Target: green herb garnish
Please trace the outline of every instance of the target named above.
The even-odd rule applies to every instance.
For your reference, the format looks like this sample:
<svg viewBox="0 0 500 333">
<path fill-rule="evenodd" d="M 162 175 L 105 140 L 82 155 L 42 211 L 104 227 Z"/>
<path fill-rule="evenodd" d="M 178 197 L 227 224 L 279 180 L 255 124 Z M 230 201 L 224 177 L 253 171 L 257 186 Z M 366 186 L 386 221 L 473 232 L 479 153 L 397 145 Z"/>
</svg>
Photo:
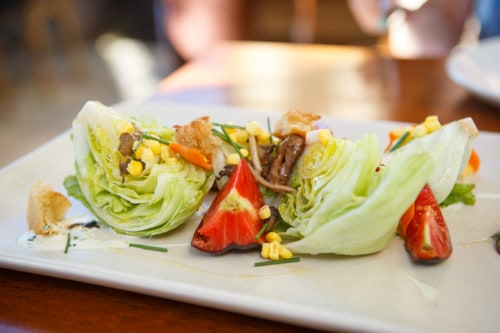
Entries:
<svg viewBox="0 0 500 333">
<path fill-rule="evenodd" d="M 214 122 L 212 122 L 212 123 L 213 126 L 217 126 L 223 128 L 232 128 L 244 130 L 247 128 L 245 126 L 230 124 L 225 124 Z"/>
<path fill-rule="evenodd" d="M 162 139 L 158 137 L 151 135 L 150 135 L 146 133 L 142 133 L 141 136 L 141 142 L 142 140 L 143 139 L 147 139 L 157 141 L 162 144 L 169 145 L 170 143 L 170 141 L 168 140 Z"/>
<path fill-rule="evenodd" d="M 264 223 L 262 227 L 256 235 L 255 238 L 256 240 L 259 239 L 266 230 L 268 228 L 268 224 L 270 223 L 267 222 L 265 223 Z"/>
<path fill-rule="evenodd" d="M 409 130 L 408 132 L 407 130 L 395 143 L 390 149 L 389 152 L 392 152 L 402 146 L 404 142 L 408 137 L 410 134 Z"/>
<path fill-rule="evenodd" d="M 244 157 L 238 145 L 233 141 L 228 133 L 224 127 L 221 127 L 221 129 L 223 132 L 226 138 L 226 140 L 233 148 L 239 156 L 240 158 L 244 158 Z"/>
<path fill-rule="evenodd" d="M 71 235 L 68 231 L 66 243 L 64 251 L 65 254 L 67 254 L 69 250 L 69 248 L 71 245 Z"/>
<path fill-rule="evenodd" d="M 129 243 L 129 247 L 139 248 L 141 249 L 154 251 L 161 252 L 167 252 L 168 250 L 167 248 L 155 246 L 148 245 L 135 243 Z"/>
<path fill-rule="evenodd" d="M 217 130 L 213 128 L 211 130 L 213 134 L 221 139 L 221 140 L 226 141 L 227 139 L 225 135 Z"/>
<path fill-rule="evenodd" d="M 280 264 L 290 263 L 294 262 L 298 262 L 300 261 L 300 257 L 292 257 L 288 259 L 270 260 L 259 262 L 257 262 L 253 265 L 256 267 L 273 265 Z"/>
<path fill-rule="evenodd" d="M 242 155 L 239 150 L 239 149 L 243 147 L 243 146 L 233 141 L 230 136 L 226 130 L 226 128 L 233 128 L 242 130 L 246 130 L 246 128 L 242 126 L 236 125 L 229 125 L 217 123 L 212 123 L 212 125 L 219 126 L 222 132 L 222 133 L 213 128 L 212 127 L 212 132 L 213 134 L 229 144 L 237 151 L 241 158 L 243 156 Z"/>
<path fill-rule="evenodd" d="M 438 205 L 441 207 L 446 207 L 453 204 L 461 202 L 467 205 L 474 205 L 476 201 L 475 193 L 474 195 L 473 190 L 476 185 L 473 184 L 456 183 L 447 198 Z"/>
<path fill-rule="evenodd" d="M 271 135 L 272 132 L 272 129 L 270 119 L 271 118 L 267 117 L 267 123 L 268 131 Z M 269 144 L 272 144 L 273 142 L 273 137 L 274 136 L 270 135 L 269 140 Z"/>
</svg>

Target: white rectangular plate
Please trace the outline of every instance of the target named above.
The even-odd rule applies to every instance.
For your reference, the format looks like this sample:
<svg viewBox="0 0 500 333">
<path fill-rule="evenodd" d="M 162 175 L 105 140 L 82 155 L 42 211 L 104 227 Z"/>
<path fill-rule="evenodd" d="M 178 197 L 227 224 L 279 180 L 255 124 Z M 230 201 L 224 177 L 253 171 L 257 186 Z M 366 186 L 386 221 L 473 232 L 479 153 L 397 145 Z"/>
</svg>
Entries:
<svg viewBox="0 0 500 333">
<path fill-rule="evenodd" d="M 254 268 L 254 263 L 261 260 L 257 251 L 229 253 L 219 256 L 202 253 L 189 246 L 193 232 L 200 219 L 199 214 L 174 232 L 152 239 L 141 239 L 119 236 L 104 228 L 92 229 L 88 236 L 94 240 L 79 243 L 64 254 L 65 239 L 59 239 L 52 250 L 40 251 L 19 246 L 18 240 L 27 230 L 25 215 L 30 188 L 38 179 L 51 184 L 56 190 L 66 193 L 62 185 L 64 177 L 73 173 L 73 153 L 68 131 L 20 160 L 0 170 L 0 186 L 2 193 L 0 204 L 0 266 L 17 270 L 74 280 L 177 300 L 313 328 L 382 331 L 486 332 L 496 330 L 500 310 L 500 257 L 495 251 L 491 235 L 500 230 L 500 134 L 483 132 L 473 144 L 482 159 L 481 172 L 467 180 L 476 184 L 477 202 L 475 206 L 456 205 L 443 210 L 450 229 L 454 251 L 449 259 L 437 265 L 423 266 L 412 263 L 401 240 L 395 237 L 383 251 L 375 255 L 356 257 L 321 256 L 301 256 L 301 262 Z M 183 124 L 199 116 L 210 115 L 213 121 L 244 124 L 249 120 L 256 120 L 265 126 L 268 116 L 275 121 L 280 114 L 239 109 L 146 103 L 119 107 L 122 111 L 137 114 L 149 114 L 167 125 Z M 336 135 L 357 139 L 368 131 L 379 135 L 382 148 L 387 142 L 387 134 L 397 123 L 324 118 Z M 168 247 L 166 254 L 121 246 L 127 242 L 137 242 Z M 75 201 L 67 216 L 78 216 L 86 211 Z M 100 247 L 84 245 L 97 243 Z"/>
</svg>

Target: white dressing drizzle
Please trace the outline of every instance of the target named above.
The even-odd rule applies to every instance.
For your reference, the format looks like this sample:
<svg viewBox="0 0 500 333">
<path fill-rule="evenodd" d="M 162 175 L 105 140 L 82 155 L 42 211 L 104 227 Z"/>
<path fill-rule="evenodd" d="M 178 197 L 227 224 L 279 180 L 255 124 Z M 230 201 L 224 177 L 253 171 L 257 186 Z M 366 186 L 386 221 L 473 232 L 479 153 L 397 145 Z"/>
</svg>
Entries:
<svg viewBox="0 0 500 333">
<path fill-rule="evenodd" d="M 440 293 L 438 289 L 431 285 L 427 283 L 421 281 L 410 275 L 408 275 L 409 277 L 417 286 L 426 300 L 433 302 L 435 302 Z"/>
<path fill-rule="evenodd" d="M 91 222 L 95 219 L 90 216 L 80 216 L 63 220 L 58 225 L 60 229 L 60 233 L 56 235 L 38 235 L 30 230 L 23 233 L 18 239 L 17 243 L 19 247 L 40 251 L 65 251 L 68 238 L 68 232 L 70 237 L 70 244 L 67 250 L 78 249 L 109 249 L 124 248 L 128 247 L 128 242 L 122 239 L 99 239 L 95 234 L 100 230 L 96 228 L 88 228 L 84 226 L 87 223 Z M 103 231 L 108 234 L 110 232 Z"/>
</svg>

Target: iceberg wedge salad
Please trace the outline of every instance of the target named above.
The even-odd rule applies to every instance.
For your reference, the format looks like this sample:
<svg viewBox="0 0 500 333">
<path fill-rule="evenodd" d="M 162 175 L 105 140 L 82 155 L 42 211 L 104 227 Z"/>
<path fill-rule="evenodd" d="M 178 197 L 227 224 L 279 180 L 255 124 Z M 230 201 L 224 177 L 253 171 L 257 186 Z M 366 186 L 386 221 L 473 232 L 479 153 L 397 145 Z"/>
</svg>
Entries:
<svg viewBox="0 0 500 333">
<path fill-rule="evenodd" d="M 471 151 L 471 139 L 479 133 L 471 119 L 465 119 L 448 124 L 430 134 L 414 140 L 383 157 L 377 138 L 373 135 L 368 134 L 356 142 L 332 136 L 327 145 L 316 143 L 306 149 L 298 163 L 290 183 L 298 191 L 284 195 L 279 211 L 283 220 L 291 226 L 281 234 L 287 241 L 287 248 L 296 253 L 319 254 L 363 255 L 377 252 L 383 249 L 395 234 L 400 218 L 409 206 L 413 203 L 425 184 L 429 184 L 439 195 L 440 200 L 444 200 L 450 192 L 467 162 Z"/>
<path fill-rule="evenodd" d="M 311 254 L 330 253 L 348 255 L 359 255 L 372 253 L 382 250 L 394 235 L 400 217 L 414 200 L 431 174 L 434 163 L 429 153 L 422 151 L 416 151 L 412 154 L 400 154 L 384 167 L 377 166 L 382 157 L 376 136 L 368 135 L 359 141 L 348 145 L 356 145 L 352 150 L 335 150 L 335 146 L 339 145 L 338 141 L 347 141 L 348 139 L 333 138 L 325 149 L 319 144 L 314 144 L 303 156 L 303 160 L 299 161 L 297 172 L 293 181 L 298 183 L 298 192 L 287 194 L 279 208 L 282 218 L 292 226 L 283 235 L 284 240 L 290 237 L 298 239 L 287 244 L 287 248 L 296 253 L 307 253 Z M 333 149 L 332 155 L 323 162 L 327 164 L 321 168 L 310 168 L 313 172 L 306 177 L 302 177 L 302 169 L 306 166 L 302 161 L 310 158 L 310 154 L 317 154 L 321 155 L 321 151 Z M 307 191 L 308 186 L 324 182 L 326 184 L 318 191 Z M 336 166 L 336 161 L 345 161 L 342 165 Z"/>
<path fill-rule="evenodd" d="M 129 118 L 98 102 L 91 101 L 86 103 L 73 122 L 72 134 L 75 156 L 75 175 L 67 176 L 64 183 L 69 195 L 80 201 L 103 223 L 118 233 L 127 235 L 150 236 L 167 232 L 182 224 L 199 208 L 214 181 L 213 172 L 194 165 L 173 153 L 166 142 L 175 141 L 175 130 L 161 125 L 154 120 L 146 118 L 140 119 Z"/>
</svg>

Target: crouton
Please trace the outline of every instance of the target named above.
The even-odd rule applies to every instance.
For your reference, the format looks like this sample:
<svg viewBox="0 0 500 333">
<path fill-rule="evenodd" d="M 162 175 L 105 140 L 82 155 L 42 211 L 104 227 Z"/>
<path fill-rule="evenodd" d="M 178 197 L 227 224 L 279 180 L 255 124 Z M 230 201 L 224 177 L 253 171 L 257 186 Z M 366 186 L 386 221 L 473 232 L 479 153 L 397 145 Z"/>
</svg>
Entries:
<svg viewBox="0 0 500 333">
<path fill-rule="evenodd" d="M 59 233 L 58 223 L 63 219 L 65 213 L 71 206 L 70 201 L 62 194 L 53 190 L 51 186 L 45 183 L 38 181 L 31 189 L 28 202 L 27 215 L 27 220 L 30 230 L 34 231 L 37 234 L 42 234 L 49 235 Z"/>
<path fill-rule="evenodd" d="M 174 126 L 176 130 L 175 138 L 177 142 L 184 146 L 198 149 L 202 154 L 206 156 L 209 161 L 211 161 L 213 156 L 220 147 L 220 140 L 214 136 L 212 132 L 212 124 L 208 116 L 204 116 L 196 119 L 187 124 L 182 126 L 178 125 Z"/>
<path fill-rule="evenodd" d="M 301 136 L 305 137 L 307 132 L 314 130 L 314 122 L 322 117 L 316 114 L 303 112 L 299 110 L 294 110 L 283 114 L 274 127 L 273 135 L 277 137 L 282 139 L 292 134 L 297 134 Z"/>
</svg>

